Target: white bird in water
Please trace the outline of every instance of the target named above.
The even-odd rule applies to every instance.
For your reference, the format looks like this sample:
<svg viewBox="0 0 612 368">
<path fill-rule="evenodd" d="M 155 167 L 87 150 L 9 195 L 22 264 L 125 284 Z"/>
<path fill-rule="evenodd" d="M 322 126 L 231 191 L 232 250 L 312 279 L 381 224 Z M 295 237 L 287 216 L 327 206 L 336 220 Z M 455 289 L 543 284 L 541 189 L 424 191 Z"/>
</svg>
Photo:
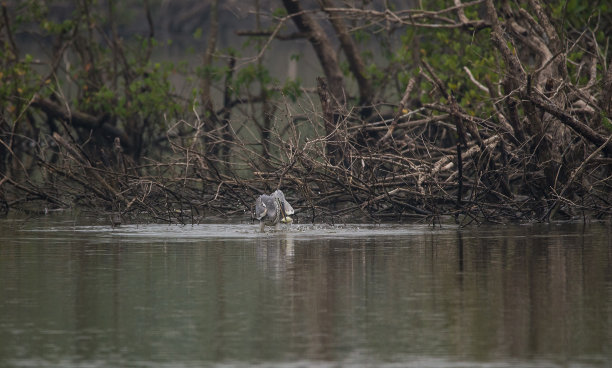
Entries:
<svg viewBox="0 0 612 368">
<path fill-rule="evenodd" d="M 260 231 L 264 232 L 264 225 L 273 226 L 278 229 L 280 223 L 290 223 L 294 220 L 288 216 L 294 214 L 294 210 L 291 205 L 287 202 L 283 193 L 281 190 L 277 190 L 270 195 L 260 195 L 257 199 L 255 205 L 255 218 L 260 221 Z"/>
</svg>

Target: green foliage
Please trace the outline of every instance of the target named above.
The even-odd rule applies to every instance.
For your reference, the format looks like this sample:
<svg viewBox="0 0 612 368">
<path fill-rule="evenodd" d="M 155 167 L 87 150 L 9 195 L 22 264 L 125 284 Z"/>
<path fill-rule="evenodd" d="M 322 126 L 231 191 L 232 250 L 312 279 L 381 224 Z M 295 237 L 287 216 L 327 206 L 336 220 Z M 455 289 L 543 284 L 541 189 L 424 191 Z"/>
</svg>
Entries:
<svg viewBox="0 0 612 368">
<path fill-rule="evenodd" d="M 371 34 L 367 32 L 363 29 L 359 29 L 352 34 L 355 41 L 359 43 L 363 43 L 369 41 L 371 38 Z"/>
<path fill-rule="evenodd" d="M 280 8 L 275 8 L 272 13 L 273 18 L 274 17 L 281 18 L 287 16 L 287 12 L 285 8 L 283 7 L 278 7 Z"/>
<path fill-rule="evenodd" d="M 274 84 L 278 84 L 278 80 L 270 75 L 269 70 L 261 64 L 249 64 L 237 71 L 237 73 L 233 81 L 233 90 L 237 92 L 240 91 L 247 91 L 254 87 L 255 82 L 264 90 L 270 92 L 271 90 L 270 85 Z"/>
<path fill-rule="evenodd" d="M 496 72 L 497 56 L 489 43 L 490 33 L 486 29 L 472 35 L 456 29 L 442 31 L 438 30 L 432 31 L 424 31 L 424 38 L 427 42 L 421 42 L 421 54 L 433 68 L 448 88 L 446 92 L 452 92 L 462 107 L 469 112 L 474 111 L 474 106 L 483 104 L 491 110 L 487 112 L 493 114 L 488 96 L 473 83 L 463 68 L 467 66 L 476 80 L 482 83 L 486 80 L 497 81 L 499 77 Z M 428 91 L 431 87 L 426 88 L 428 81 L 421 87 Z M 403 40 L 411 40 L 410 33 Z M 485 109 L 482 113 L 487 113 Z"/>
<path fill-rule="evenodd" d="M 344 76 L 349 76 L 350 74 L 350 67 L 347 61 L 346 60 L 342 60 L 339 64 L 341 70 Z"/>
<path fill-rule="evenodd" d="M 39 76 L 32 67 L 33 57 L 27 53 L 24 58 L 13 63 L 4 63 L 8 66 L 4 70 L 0 70 L 0 100 L 7 113 L 15 117 L 19 116 L 27 106 L 27 104 L 35 93 L 43 93 L 50 82 L 49 80 L 42 81 L 43 90 L 40 90 L 38 83 L 41 83 Z M 11 49 L 3 48 L 0 52 L 0 58 L 12 60 L 15 56 Z"/>
<path fill-rule="evenodd" d="M 370 63 L 366 68 L 366 73 L 367 77 L 373 80 L 373 84 L 378 85 L 380 80 L 381 81 L 385 78 L 385 74 L 383 69 L 379 68 L 375 63 Z"/>
<path fill-rule="evenodd" d="M 302 93 L 301 84 L 302 84 L 300 79 L 299 78 L 294 81 L 290 80 L 286 80 L 284 85 L 282 88 L 282 94 L 288 97 L 289 97 L 292 102 L 296 102 L 299 97 L 301 97 Z"/>
<path fill-rule="evenodd" d="M 202 37 L 203 32 L 201 27 L 199 27 L 194 31 L 193 36 L 193 38 L 196 40 L 200 40 Z"/>
<path fill-rule="evenodd" d="M 610 15 L 612 11 L 612 7 L 609 2 L 603 0 L 586 2 L 577 0 L 569 0 L 567 1 L 558 1 L 550 2 L 546 4 L 555 20 L 560 27 L 562 26 L 567 30 L 582 30 L 586 27 L 593 29 L 597 29 L 596 38 L 598 43 L 604 43 L 606 35 L 609 37 L 609 32 L 612 27 L 612 18 Z"/>
<path fill-rule="evenodd" d="M 71 68 L 55 80 L 42 80 L 48 74 L 40 72 L 32 55 L 15 55 L 8 42 L 4 42 L 0 50 L 3 68 L 0 72 L 0 97 L 7 111 L 17 116 L 34 94 L 49 96 L 62 88 L 76 91 L 65 97 L 68 105 L 95 116 L 110 114 L 118 126 L 143 125 L 146 118 L 154 117 L 150 130 L 162 129 L 164 120 L 179 117 L 186 104 L 198 100 L 202 80 L 210 81 L 216 91 L 223 89 L 227 78 L 232 77 L 227 87 L 233 99 L 260 94 L 268 99 L 280 98 L 281 94 L 296 103 L 303 95 L 302 80 L 281 80 L 268 68 L 265 62 L 240 63 L 236 70 L 230 70 L 226 58 L 216 57 L 223 55 L 240 59 L 242 52 L 249 57 L 260 51 L 263 44 L 261 37 L 249 37 L 239 50 L 231 48 L 217 50 L 212 64 L 191 66 L 186 60 L 175 63 L 151 61 L 152 50 L 162 46 L 157 39 L 136 35 L 120 49 L 113 49 L 107 31 L 113 21 L 108 15 L 95 0 L 86 0 L 78 3 L 68 17 L 58 20 L 49 16 L 48 2 L 40 0 L 26 0 L 19 2 L 11 28 L 12 32 L 28 27 L 36 27 L 33 31 L 68 48 L 64 56 L 69 62 Z M 377 25 L 356 20 L 351 35 L 357 43 L 366 67 L 366 75 L 375 90 L 374 94 L 382 100 L 393 94 L 395 99 L 411 78 L 419 74 L 419 60 L 427 60 L 449 91 L 453 93 L 463 108 L 470 113 L 478 110 L 482 116 L 494 115 L 490 97 L 475 85 L 463 68 L 467 66 L 475 79 L 481 83 L 495 85 L 500 79 L 501 61 L 490 41 L 490 32 L 488 28 L 473 32 L 455 28 L 436 28 L 406 27 L 394 30 L 394 35 L 371 31 Z M 610 14 L 610 5 L 604 1 L 590 3 L 571 0 L 546 3 L 547 10 L 554 16 L 555 26 L 562 27 L 566 21 L 568 29 L 593 27 L 598 20 L 601 24 L 594 34 L 598 42 L 605 45 L 609 38 L 609 17 L 599 16 Z M 580 83 L 586 83 L 584 68 L 581 75 L 576 75 L 588 52 L 577 46 L 568 56 L 568 73 Z M 440 99 L 433 95 L 431 83 L 422 77 L 414 91 L 421 91 L 420 100 L 425 103 Z M 183 95 L 184 100 L 179 99 L 170 80 L 180 74 L 187 83 Z M 471 19 L 483 18 L 481 4 L 464 8 L 466 16 Z M 448 7 L 449 1 L 436 0 L 422 3 L 431 11 Z M 346 78 L 353 78 L 348 62 L 342 60 L 339 65 Z M 194 40 L 201 40 L 207 30 L 198 27 L 191 35 Z M 287 17 L 287 11 L 281 7 L 272 11 L 272 17 Z M 119 3 L 115 3 L 117 16 L 127 17 Z M 290 55 L 291 60 L 303 62 L 301 53 Z M 195 56 L 204 50 L 189 46 Z M 266 46 L 271 49 L 279 43 L 275 41 Z M 272 22 L 266 28 L 272 30 L 277 25 Z M 605 117 L 601 119 L 608 128 L 609 122 Z M 514 51 L 514 45 L 508 40 L 508 46 Z M 355 91 L 348 91 L 347 95 L 356 96 Z"/>
<path fill-rule="evenodd" d="M 605 114 L 606 113 L 602 111 L 600 117 L 601 115 L 602 124 L 608 131 L 612 132 L 612 123 Z"/>
<path fill-rule="evenodd" d="M 22 34 L 35 34 L 45 40 L 51 40 L 34 56 L 27 53 L 19 55 L 13 48 L 11 42 L 3 42 L 0 46 L 0 61 L 2 65 L 0 72 L 0 106 L 3 118 L 18 127 L 33 129 L 43 135 L 57 128 L 58 124 L 44 117 L 50 113 L 36 111 L 25 114 L 25 110 L 32 107 L 33 96 L 46 98 L 73 111 L 96 117 L 107 116 L 105 120 L 132 138 L 134 143 L 143 145 L 134 149 L 140 150 L 164 133 L 166 119 L 174 120 L 182 114 L 184 102 L 178 98 L 170 79 L 178 73 L 191 73 L 188 63 L 155 62 L 150 59 L 154 49 L 160 46 L 156 39 L 137 35 L 122 42 L 121 47 L 114 48 L 110 33 L 105 33 L 115 19 L 109 19 L 106 4 L 101 9 L 96 0 L 86 0 L 75 5 L 74 9 L 61 18 L 49 15 L 46 2 L 35 0 L 26 0 L 8 8 L 11 19 L 10 31 L 15 39 Z M 68 124 L 66 126 L 77 140 L 92 145 L 91 131 Z M 122 13 L 118 17 L 127 16 L 116 5 L 113 11 Z M 27 137 L 27 132 L 14 131 Z M 16 123 L 26 120 L 28 124 Z M 56 68 L 51 72 L 51 65 Z"/>
<path fill-rule="evenodd" d="M 197 77 L 201 79 L 209 79 L 214 82 L 218 82 L 222 80 L 226 72 L 226 67 L 220 67 L 212 65 L 206 66 L 197 66 L 195 70 Z"/>
</svg>

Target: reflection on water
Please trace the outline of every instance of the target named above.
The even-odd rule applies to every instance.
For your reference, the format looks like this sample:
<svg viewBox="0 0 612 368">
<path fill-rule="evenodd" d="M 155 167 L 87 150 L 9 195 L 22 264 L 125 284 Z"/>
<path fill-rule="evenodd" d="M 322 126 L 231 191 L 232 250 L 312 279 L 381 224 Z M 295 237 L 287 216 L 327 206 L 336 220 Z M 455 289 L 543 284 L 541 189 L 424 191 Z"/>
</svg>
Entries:
<svg viewBox="0 0 612 368">
<path fill-rule="evenodd" d="M 292 226 L 277 232 L 257 233 L 258 225 L 238 224 L 184 226 L 144 225 L 113 228 L 51 221 L 34 224 L 5 219 L 0 225 L 0 366 L 148 366 L 196 367 L 219 366 L 304 367 L 308 366 L 507 367 L 608 366 L 612 358 L 612 234 L 609 224 L 484 227 L 468 230 L 411 225 Z"/>
</svg>

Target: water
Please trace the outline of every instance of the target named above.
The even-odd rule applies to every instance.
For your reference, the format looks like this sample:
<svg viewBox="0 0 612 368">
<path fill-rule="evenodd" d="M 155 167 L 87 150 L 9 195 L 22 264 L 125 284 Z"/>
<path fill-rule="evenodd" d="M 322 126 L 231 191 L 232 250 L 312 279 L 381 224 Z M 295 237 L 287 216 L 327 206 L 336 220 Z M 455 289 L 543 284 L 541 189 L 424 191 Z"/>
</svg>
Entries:
<svg viewBox="0 0 612 368">
<path fill-rule="evenodd" d="M 17 367 L 509 367 L 612 367 L 612 226 L 601 224 L 576 224 L 524 226 L 486 226 L 467 230 L 449 226 L 433 228 L 425 225 L 296 225 L 278 232 L 257 233 L 257 224 L 212 224 L 188 226 L 149 225 L 110 227 L 46 218 L 32 220 L 6 219 L 0 221 L 0 366 Z"/>
</svg>

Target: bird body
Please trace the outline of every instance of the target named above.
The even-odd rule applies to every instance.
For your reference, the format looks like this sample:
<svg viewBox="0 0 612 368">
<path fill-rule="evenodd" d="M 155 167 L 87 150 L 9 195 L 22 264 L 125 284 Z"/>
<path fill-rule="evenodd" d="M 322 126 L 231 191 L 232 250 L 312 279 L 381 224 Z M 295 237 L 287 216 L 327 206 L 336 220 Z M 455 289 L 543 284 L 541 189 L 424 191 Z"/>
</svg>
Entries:
<svg viewBox="0 0 612 368">
<path fill-rule="evenodd" d="M 288 216 L 294 214 L 294 211 L 292 207 L 286 200 L 284 194 L 281 190 L 277 190 L 270 195 L 260 195 L 257 199 L 255 205 L 255 218 L 260 221 L 260 229 L 263 233 L 265 225 L 274 226 L 278 229 L 280 223 L 291 223 L 293 220 Z"/>
</svg>

